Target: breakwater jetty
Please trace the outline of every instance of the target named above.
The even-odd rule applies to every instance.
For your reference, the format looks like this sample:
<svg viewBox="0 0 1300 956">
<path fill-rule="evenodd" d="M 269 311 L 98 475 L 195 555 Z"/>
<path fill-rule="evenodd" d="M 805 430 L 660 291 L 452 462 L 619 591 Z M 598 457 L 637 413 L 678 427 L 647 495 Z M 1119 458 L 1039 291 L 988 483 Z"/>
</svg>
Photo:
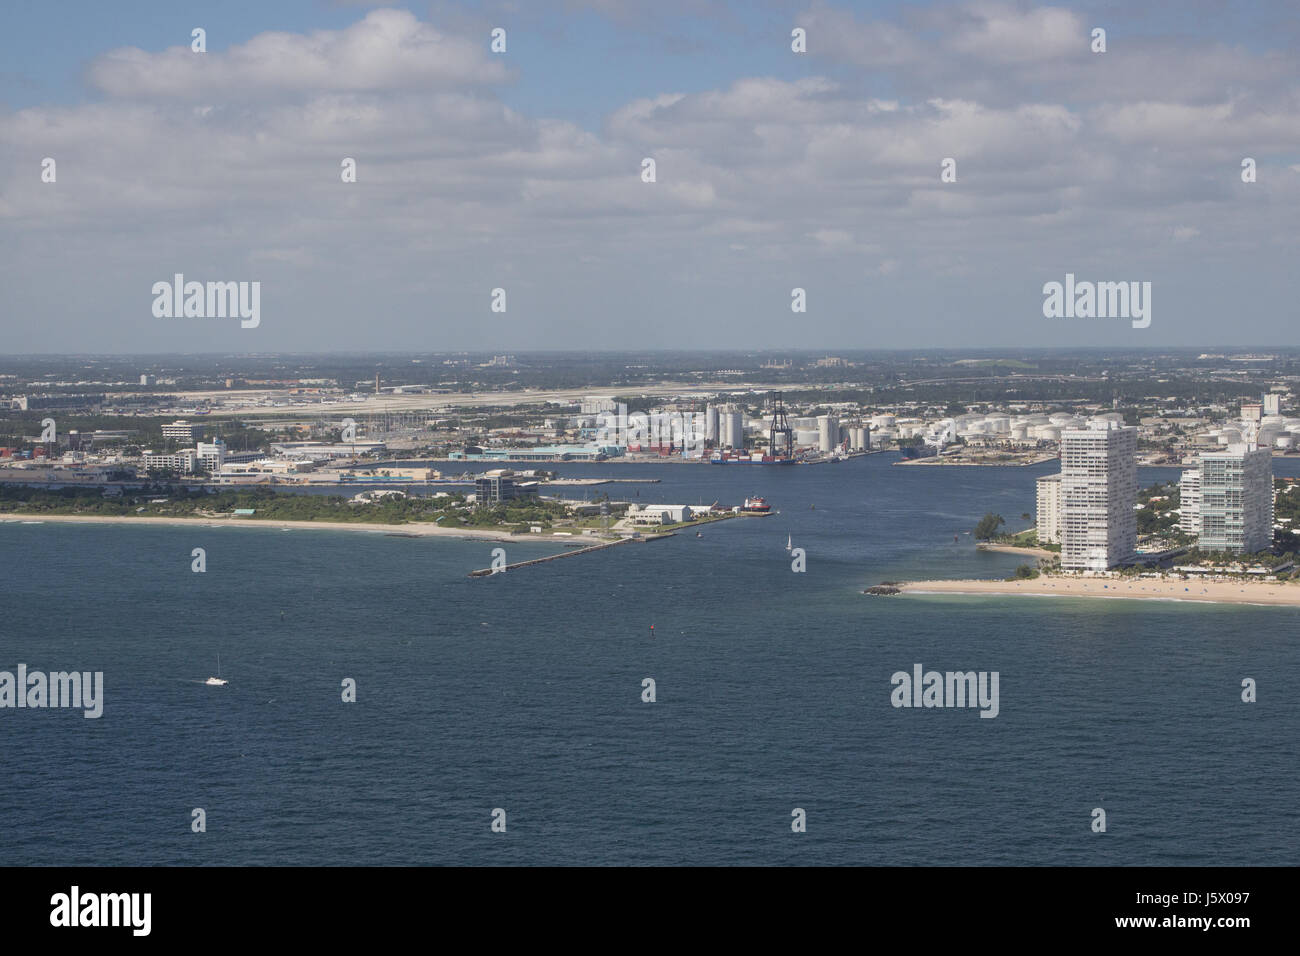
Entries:
<svg viewBox="0 0 1300 956">
<path fill-rule="evenodd" d="M 483 577 L 533 565 L 541 564 L 561 559 L 611 548 L 635 542 L 642 543 L 674 536 L 675 532 L 667 533 L 638 538 L 624 537 L 614 541 L 606 541 L 598 544 L 575 549 L 544 557 L 509 564 L 497 569 L 489 568 L 479 569 L 469 572 L 469 577 Z"/>
</svg>

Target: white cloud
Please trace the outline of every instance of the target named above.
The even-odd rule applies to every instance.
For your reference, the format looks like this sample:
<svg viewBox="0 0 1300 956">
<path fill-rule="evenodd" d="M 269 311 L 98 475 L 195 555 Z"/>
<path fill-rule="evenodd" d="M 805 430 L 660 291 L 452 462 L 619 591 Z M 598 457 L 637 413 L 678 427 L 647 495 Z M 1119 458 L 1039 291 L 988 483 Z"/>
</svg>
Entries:
<svg viewBox="0 0 1300 956">
<path fill-rule="evenodd" d="M 281 93 L 305 94 L 446 88 L 503 82 L 509 76 L 502 61 L 491 57 L 486 44 L 444 35 L 406 11 L 381 8 L 344 30 L 301 33 L 266 32 L 227 50 L 195 53 L 187 45 L 152 54 L 134 47 L 114 50 L 94 60 L 87 71 L 92 84 L 113 97 L 198 99 L 206 102 L 231 97 L 254 95 L 262 99 Z"/>
<path fill-rule="evenodd" d="M 479 307 L 478 288 L 527 275 L 538 295 L 511 297 L 511 313 L 539 315 L 546 289 L 585 288 L 593 299 L 629 298 L 629 308 L 654 308 L 672 289 L 627 292 L 628 284 L 680 274 L 706 276 L 739 299 L 797 275 L 825 268 L 821 304 L 838 288 L 851 302 L 861 275 L 964 277 L 1016 276 L 1093 255 L 1126 265 L 1212 249 L 1217 262 L 1289 245 L 1300 180 L 1267 171 L 1300 152 L 1300 82 L 1281 58 L 1174 39 L 1148 45 L 1154 56 L 1074 61 L 1070 45 L 1089 26 L 1069 11 L 971 4 L 911 9 L 894 22 L 867 24 L 824 4 L 807 12 L 812 75 L 796 79 L 751 75 L 693 92 L 667 89 L 624 102 L 595 130 L 505 105 L 493 86 L 509 79 L 505 60 L 491 57 L 484 37 L 451 36 L 400 11 L 376 10 L 344 30 L 261 35 L 224 52 L 115 50 L 90 67 L 102 100 L 0 114 L 0 165 L 18 171 L 0 192 L 0 229 L 23 236 L 0 266 L 0 310 L 71 271 L 90 289 L 130 281 L 122 295 L 174 271 L 255 268 L 287 283 L 304 278 L 298 322 L 375 300 L 394 314 L 443 298 L 448 315 Z M 834 58 L 889 73 L 889 83 L 858 79 L 847 66 L 815 75 Z M 1260 161 L 1260 181 L 1245 188 L 1237 175 L 1242 154 Z M 58 159 L 58 185 L 41 184 L 33 156 Z M 346 156 L 358 160 L 358 183 L 342 184 L 339 163 Z M 1166 74 L 1179 62 L 1196 64 L 1180 89 Z M 958 182 L 940 184 L 940 161 L 957 159 Z M 1186 223 L 1203 222 L 1207 209 L 1219 215 L 1210 238 Z M 657 159 L 657 183 L 639 180 L 644 156 Z M 1007 52 L 1041 36 L 1037 52 Z"/>
</svg>

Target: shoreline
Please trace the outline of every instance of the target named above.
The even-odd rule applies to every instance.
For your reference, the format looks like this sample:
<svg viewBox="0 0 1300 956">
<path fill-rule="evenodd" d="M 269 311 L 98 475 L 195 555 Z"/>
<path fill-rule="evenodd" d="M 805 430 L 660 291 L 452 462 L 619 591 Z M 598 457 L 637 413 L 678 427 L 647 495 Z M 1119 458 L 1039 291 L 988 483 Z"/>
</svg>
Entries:
<svg viewBox="0 0 1300 956">
<path fill-rule="evenodd" d="M 1040 558 L 1050 558 L 1059 556 L 1059 554 L 1043 548 L 1030 546 L 1024 546 L 990 543 L 978 543 L 976 549 L 980 551 L 1015 554 Z"/>
<path fill-rule="evenodd" d="M 580 534 L 565 536 L 526 534 L 513 534 L 507 531 L 475 528 L 442 528 L 430 523 L 391 524 L 363 522 L 333 522 L 294 520 L 189 518 L 148 516 L 144 517 L 85 515 L 47 515 L 15 513 L 2 513 L 0 523 L 37 523 L 50 522 L 96 524 L 131 524 L 158 527 L 191 527 L 214 528 L 227 527 L 306 530 L 380 532 L 408 537 L 450 537 L 470 539 L 561 544 L 585 541 L 593 537 Z"/>
<path fill-rule="evenodd" d="M 1244 604 L 1300 607 L 1300 586 L 1289 582 L 1239 581 L 1184 581 L 1170 578 L 1129 580 L 1042 575 L 1038 578 L 1019 581 L 980 579 L 961 579 L 900 582 L 897 586 L 902 594 L 969 595 L 1016 595 L 1176 601 L 1203 603 Z"/>
</svg>

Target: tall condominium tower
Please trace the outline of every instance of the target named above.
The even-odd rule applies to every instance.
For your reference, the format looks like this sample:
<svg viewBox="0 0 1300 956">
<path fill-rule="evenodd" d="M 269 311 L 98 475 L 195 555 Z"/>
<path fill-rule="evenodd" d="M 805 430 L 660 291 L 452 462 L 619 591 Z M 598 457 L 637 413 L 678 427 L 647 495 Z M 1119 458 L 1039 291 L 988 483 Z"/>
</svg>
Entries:
<svg viewBox="0 0 1300 956">
<path fill-rule="evenodd" d="M 1271 450 L 1267 448 L 1253 449 L 1247 444 L 1233 444 L 1223 452 L 1205 453 L 1200 456 L 1201 488 L 1199 531 L 1199 545 L 1203 550 L 1249 553 L 1265 550 L 1271 546 L 1274 506 Z"/>
<path fill-rule="evenodd" d="M 1201 503 L 1201 469 L 1198 461 L 1196 467 L 1183 470 L 1180 480 L 1180 510 L 1179 529 L 1182 533 L 1193 536 L 1199 536 L 1201 529 L 1200 523 Z"/>
<path fill-rule="evenodd" d="M 1061 475 L 1059 473 L 1039 477 L 1036 483 L 1037 491 L 1036 500 L 1037 508 L 1036 521 L 1037 539 L 1040 544 L 1053 543 L 1060 543 L 1061 539 L 1062 490 Z"/>
<path fill-rule="evenodd" d="M 1136 547 L 1136 520 L 1135 511 L 1137 488 L 1136 470 L 1137 428 L 1119 426 L 1113 421 L 1092 422 L 1087 429 L 1063 429 L 1061 439 L 1061 517 L 1062 569 L 1067 570 L 1105 570 L 1132 561 Z"/>
</svg>

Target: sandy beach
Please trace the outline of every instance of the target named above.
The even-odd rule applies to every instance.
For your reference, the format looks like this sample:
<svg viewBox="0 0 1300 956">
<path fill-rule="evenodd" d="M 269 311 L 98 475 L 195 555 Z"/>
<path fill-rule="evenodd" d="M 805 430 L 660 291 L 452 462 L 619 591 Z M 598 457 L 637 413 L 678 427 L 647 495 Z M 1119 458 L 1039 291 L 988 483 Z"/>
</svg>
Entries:
<svg viewBox="0 0 1300 956">
<path fill-rule="evenodd" d="M 1043 548 L 987 543 L 979 543 L 976 550 L 1023 555 L 1027 557 L 1044 558 L 1058 557 L 1056 553 Z"/>
<path fill-rule="evenodd" d="M 1150 579 L 1126 580 L 1043 575 L 1038 578 L 1021 581 L 987 580 L 936 580 L 899 583 L 900 592 L 912 594 L 1025 595 L 1155 600 L 1175 600 L 1201 602 L 1300 606 L 1300 584 L 1284 582 L 1242 581 L 1183 581 L 1175 579 Z"/>
<path fill-rule="evenodd" d="M 559 536 L 544 534 L 511 535 L 508 531 L 468 528 L 443 528 L 430 523 L 387 524 L 379 523 L 276 520 L 233 518 L 201 518 L 58 515 L 38 515 L 7 513 L 0 518 L 2 523 L 45 522 L 53 523 L 118 524 L 215 528 L 225 527 L 307 530 L 377 532 L 425 537 L 439 536 L 456 538 L 519 541 L 560 544 L 570 543 L 591 544 L 590 535 Z"/>
</svg>

